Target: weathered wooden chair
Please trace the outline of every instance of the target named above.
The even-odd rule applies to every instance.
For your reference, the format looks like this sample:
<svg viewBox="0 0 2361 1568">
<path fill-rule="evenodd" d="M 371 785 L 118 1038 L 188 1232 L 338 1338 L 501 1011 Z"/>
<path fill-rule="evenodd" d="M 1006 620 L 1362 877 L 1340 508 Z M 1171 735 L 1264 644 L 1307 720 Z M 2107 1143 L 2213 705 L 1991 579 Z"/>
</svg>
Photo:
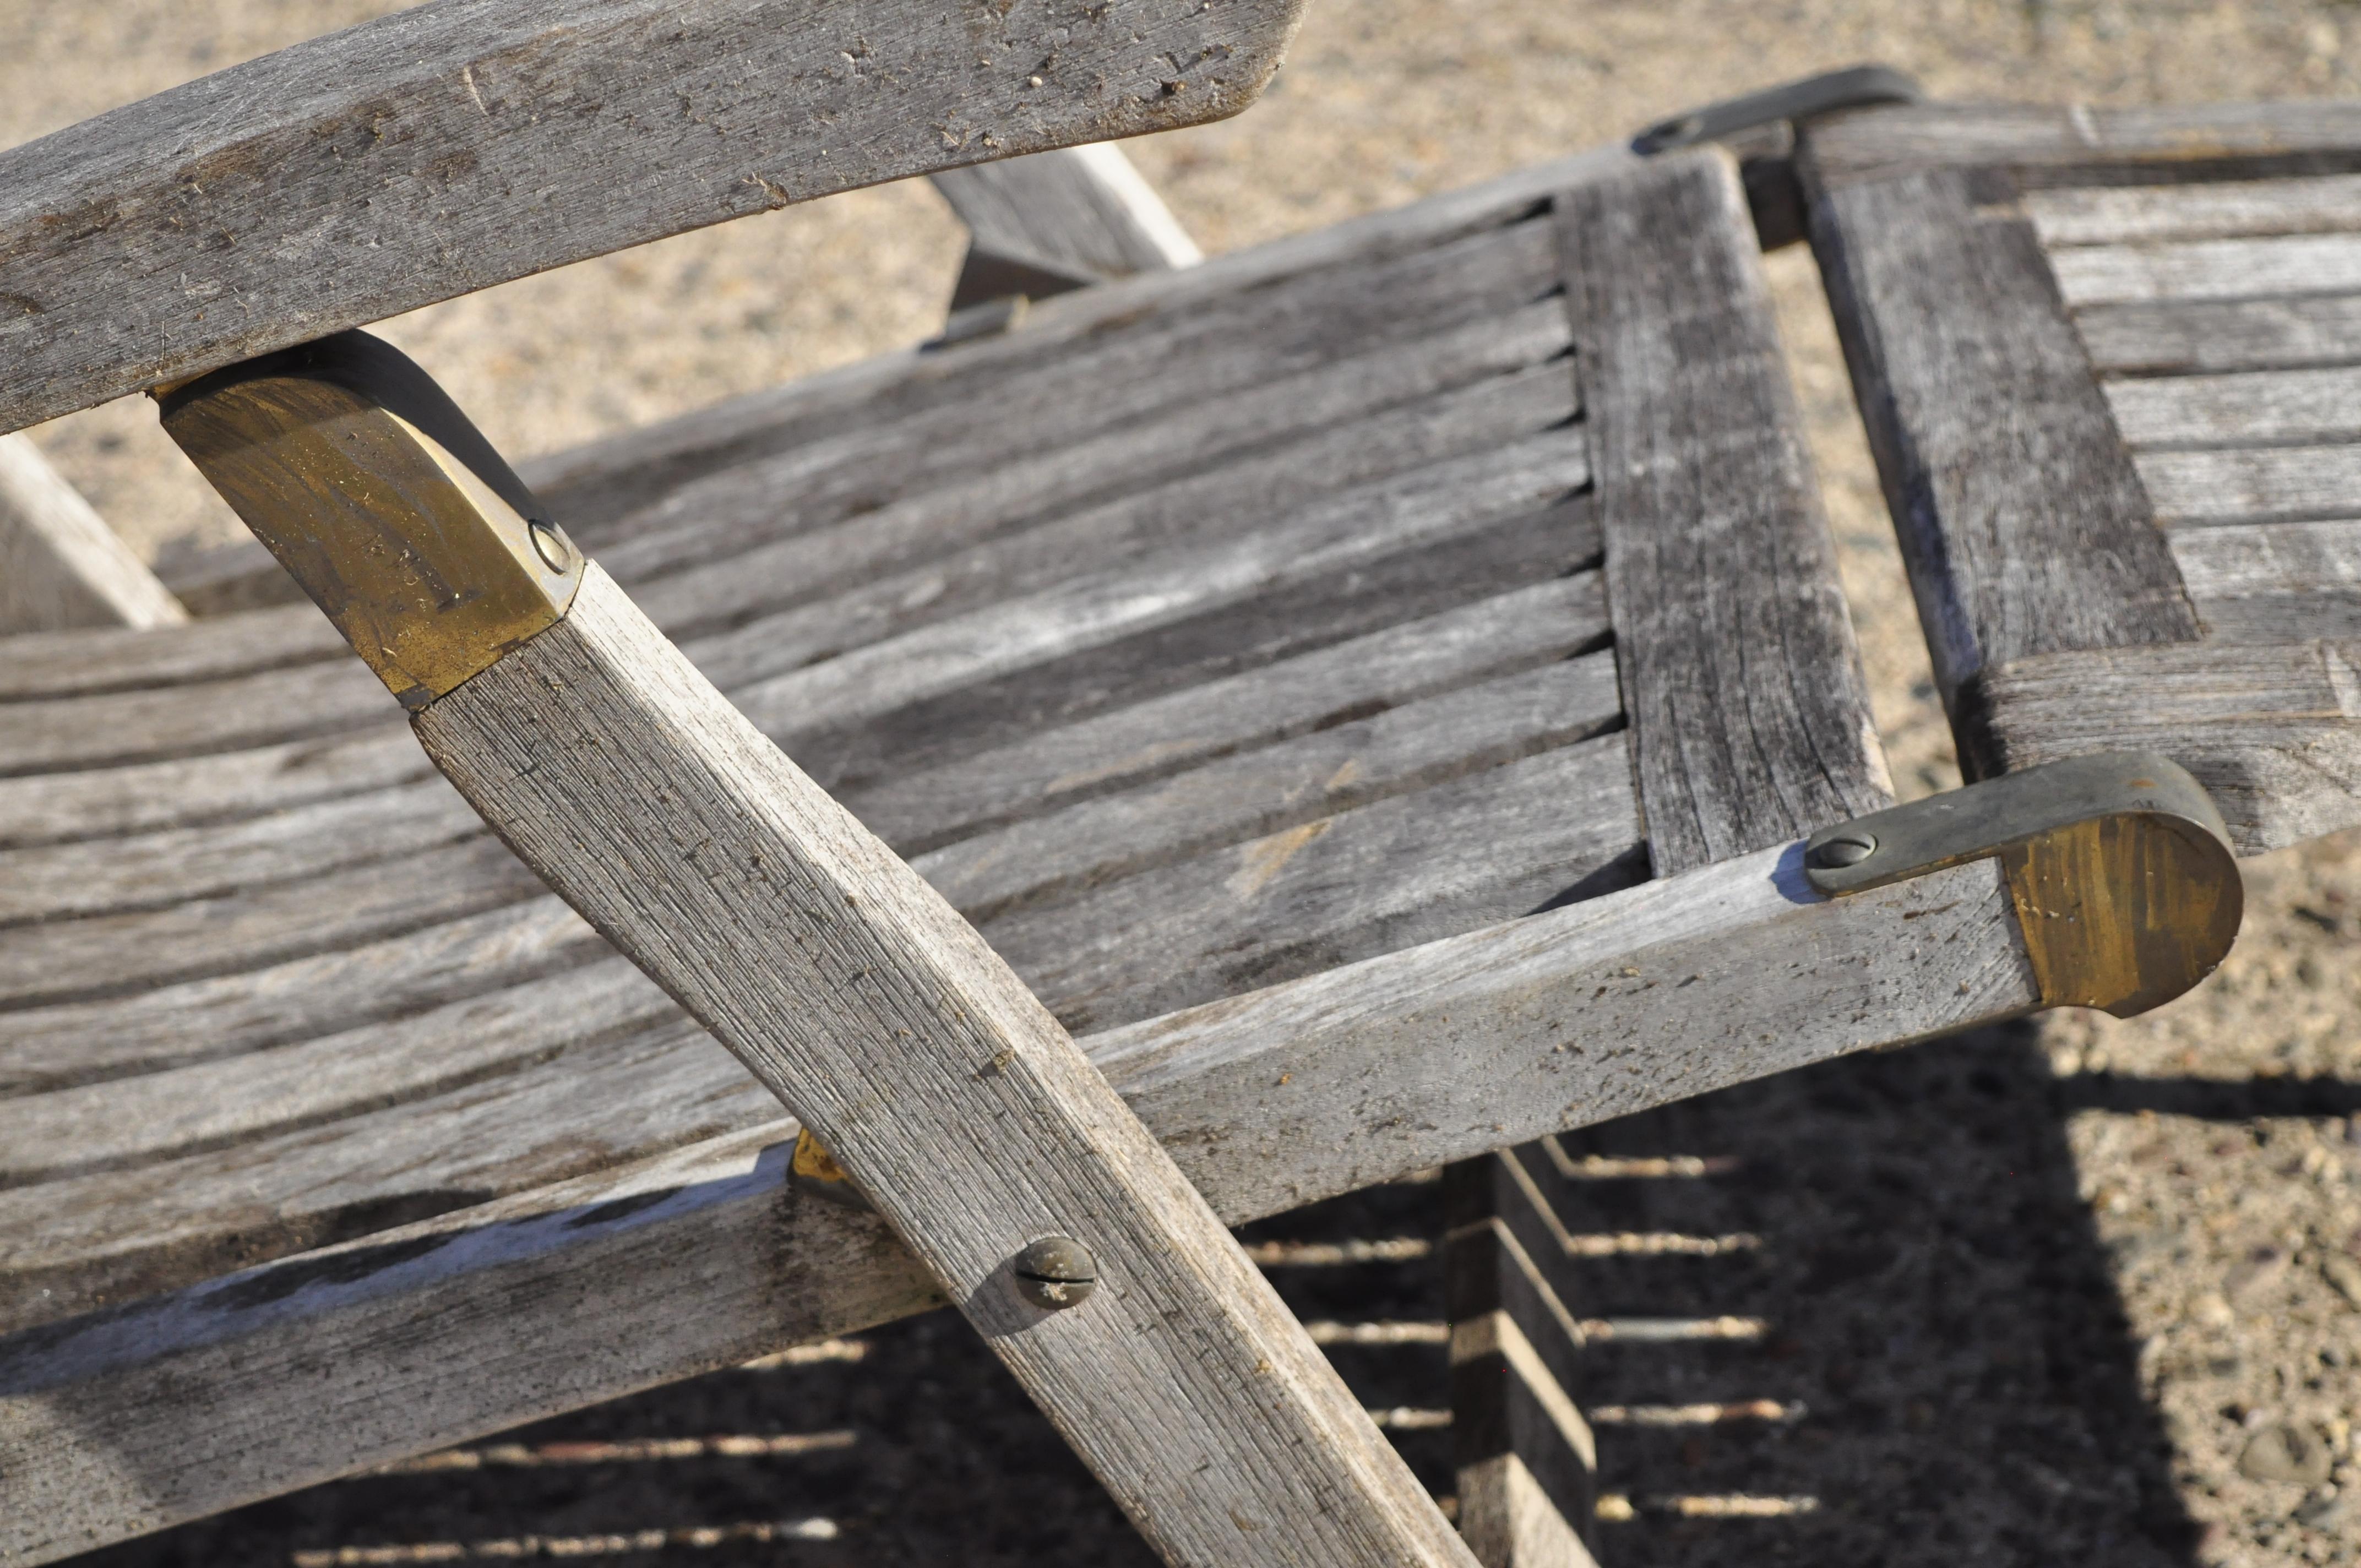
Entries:
<svg viewBox="0 0 2361 1568">
<path fill-rule="evenodd" d="M 165 383 L 167 422 L 349 630 L 363 566 L 304 555 L 336 507 L 409 462 L 409 488 L 544 599 L 455 672 L 379 622 L 359 662 L 309 604 L 152 629 L 16 637 L 0 671 L 0 1541 L 33 1562 L 936 1303 L 945 1283 L 1158 1544 L 1179 1561 L 1448 1562 L 1461 1551 L 1188 1192 L 1232 1223 L 1754 1075 L 2059 1003 L 2137 1007 L 2194 981 L 2235 927 L 2235 886 L 2207 806 L 2156 761 L 2037 773 L 1864 826 L 1890 798 L 1755 257 L 1754 208 L 1832 244 L 1847 198 L 1817 137 L 1798 159 L 1616 148 L 1294 241 L 1050 296 L 1018 314 L 996 302 L 1187 254 L 1150 221 L 1095 256 L 978 172 L 961 208 L 978 236 L 954 340 L 740 401 L 511 476 L 398 371 L 273 351 L 504 278 L 823 191 L 1234 112 L 1276 61 L 1288 7 L 1159 5 L 819 20 L 741 0 L 686 27 L 659 6 L 582 5 L 572 27 L 444 4 L 283 53 L 5 156 L 5 427 Z M 1589 1440 L 1565 1391 L 1578 1334 L 1554 1294 L 1539 1168 L 1519 1154 L 1461 1168 L 1454 1267 L 1462 1530 L 1486 1562 L 1579 1561 Z M 741 711 L 974 922 L 985 952 L 732 718 L 620 597 L 618 582 Z M 886 1219 L 840 1201 L 831 1159 L 668 997 L 546 889 L 544 874 L 811 1118 Z M 792 953 L 771 875 L 851 893 Z M 1098 1291 L 1068 1311 L 1073 1263 L 1020 1244 L 1064 1231 L 1097 1254 Z M 1001 959 L 1074 1031 L 1135 1123 L 1000 975 Z M 322 423 L 380 445 L 268 461 Z M 419 707 L 434 773 L 371 668 Z"/>
</svg>

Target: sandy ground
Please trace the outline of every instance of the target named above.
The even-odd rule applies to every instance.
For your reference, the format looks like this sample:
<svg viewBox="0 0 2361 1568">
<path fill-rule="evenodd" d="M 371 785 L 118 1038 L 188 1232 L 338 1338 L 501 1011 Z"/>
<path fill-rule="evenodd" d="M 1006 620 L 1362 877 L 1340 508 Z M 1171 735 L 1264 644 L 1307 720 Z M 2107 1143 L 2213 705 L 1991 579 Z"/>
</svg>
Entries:
<svg viewBox="0 0 2361 1568">
<path fill-rule="evenodd" d="M 1609 1533 L 1609 1561 L 1702 1563 L 1730 1552 L 1826 1562 L 2351 1562 L 2361 1546 L 2361 1475 L 2351 1453 L 2361 1383 L 2361 838 L 2343 837 L 2252 864 L 2248 926 L 2235 958 L 2201 992 L 2137 1023 L 2085 1018 L 1831 1069 L 1640 1127 L 1601 1131 L 1602 1147 L 1719 1141 L 1812 1198 L 1763 1211 L 1808 1269 L 1760 1288 L 1817 1321 L 1788 1354 L 1828 1420 L 1737 1456 L 1831 1497 L 1820 1525 Z M 1634 4 L 1322 0 L 1269 97 L 1238 120 L 1133 144 L 1134 157 L 1210 252 L 1260 242 L 1614 137 L 1676 108 L 1862 59 L 1900 65 L 1944 96 L 2136 102 L 2350 93 L 2361 65 L 2361 9 L 2341 3 L 2054 0 L 1654 0 Z M 864 192 L 675 239 L 399 318 L 383 330 L 427 364 L 512 454 L 547 451 L 920 338 L 937 325 L 961 244 L 943 205 L 921 184 Z M 9 145 L 239 59 L 390 7 L 352 0 L 94 0 L 80 6 L 0 0 L 0 145 Z M 1770 260 L 1898 784 L 1911 795 L 1956 784 L 1955 769 L 1810 258 L 1792 250 Z M 141 550 L 231 534 L 236 524 L 197 486 L 136 401 L 37 432 L 42 445 Z M 1019 1412 L 952 1421 L 956 1464 L 911 1436 L 914 1497 L 998 1495 L 993 1464 L 1012 1462 L 1065 1499 L 1059 1544 L 1111 1562 L 1137 1552 Z M 236 1553 L 412 1534 L 389 1521 L 419 1505 L 381 1490 L 338 1506 L 265 1511 Z M 943 1328 L 895 1330 L 917 1382 L 963 1412 L 1014 1397 Z M 1941 1250 L 1857 1256 L 1837 1244 L 1862 1225 L 1959 1242 L 1976 1265 L 1916 1307 L 1887 1288 Z M 907 1547 L 846 1560 L 928 1562 L 961 1534 L 902 1517 Z M 124 1561 L 220 1561 L 231 1538 L 199 1533 Z M 1686 1448 L 1663 1460 L 1745 1491 L 1750 1472 Z M 795 1395 L 804 1409 L 861 1398 L 840 1367 Z M 2015 1234 L 1984 1237 L 1993 1183 L 2006 1180 Z M 1828 1135 L 1850 1137 L 1854 1163 L 1815 1158 Z M 1879 1319 L 1824 1312 L 1817 1288 Z M 839 1561 L 817 1545 L 780 1560 Z"/>
</svg>

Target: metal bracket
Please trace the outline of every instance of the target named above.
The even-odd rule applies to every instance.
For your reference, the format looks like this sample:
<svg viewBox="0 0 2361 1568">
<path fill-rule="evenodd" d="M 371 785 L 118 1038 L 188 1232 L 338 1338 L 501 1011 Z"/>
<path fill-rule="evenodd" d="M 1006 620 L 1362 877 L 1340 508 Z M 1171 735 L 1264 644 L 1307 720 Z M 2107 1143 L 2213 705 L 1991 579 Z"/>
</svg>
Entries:
<svg viewBox="0 0 2361 1568">
<path fill-rule="evenodd" d="M 1643 157 L 1732 137 L 1773 124 L 1800 121 L 1846 109 L 1920 100 L 1924 93 L 1916 80 L 1902 72 L 1881 65 L 1862 65 L 1811 77 L 1688 111 L 1650 126 L 1631 139 L 1631 151 Z"/>
<path fill-rule="evenodd" d="M 2040 766 L 1821 829 L 1807 840 L 1805 872 L 1816 890 L 1833 895 L 1861 892 L 1975 860 L 2000 859 L 2044 1005 L 2093 1006 L 2127 1018 L 2186 992 L 2217 967 L 2235 941 L 2243 914 L 2243 888 L 2223 818 L 2200 784 L 2173 762 L 2155 753 L 2111 751 Z"/>
</svg>

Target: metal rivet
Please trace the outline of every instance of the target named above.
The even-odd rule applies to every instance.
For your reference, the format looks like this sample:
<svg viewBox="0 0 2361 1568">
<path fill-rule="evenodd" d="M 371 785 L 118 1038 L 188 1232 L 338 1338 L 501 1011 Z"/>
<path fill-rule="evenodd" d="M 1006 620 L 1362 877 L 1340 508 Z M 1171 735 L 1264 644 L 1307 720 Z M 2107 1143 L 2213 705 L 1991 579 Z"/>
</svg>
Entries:
<svg viewBox="0 0 2361 1568">
<path fill-rule="evenodd" d="M 528 521 L 528 532 L 536 553 L 551 571 L 560 573 L 569 570 L 572 563 L 573 554 L 566 541 L 553 524 L 535 518 Z"/>
<path fill-rule="evenodd" d="M 1016 1292 L 1027 1302 L 1048 1311 L 1075 1307 L 1091 1295 L 1096 1285 L 1095 1262 L 1086 1247 L 1069 1236 L 1049 1236 L 1031 1243 L 1012 1259 L 1011 1275 Z"/>
<path fill-rule="evenodd" d="M 1836 869 L 1854 866 L 1866 860 L 1876 849 L 1876 838 L 1868 832 L 1849 830 L 1812 844 L 1808 857 L 1809 865 L 1817 869 Z"/>
</svg>

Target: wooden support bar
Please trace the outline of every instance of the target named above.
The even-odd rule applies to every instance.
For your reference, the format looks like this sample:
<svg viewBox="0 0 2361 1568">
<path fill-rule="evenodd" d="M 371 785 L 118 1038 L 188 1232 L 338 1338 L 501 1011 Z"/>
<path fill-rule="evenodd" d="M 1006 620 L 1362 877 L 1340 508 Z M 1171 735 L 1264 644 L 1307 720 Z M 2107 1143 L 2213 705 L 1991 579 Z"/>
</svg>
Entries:
<svg viewBox="0 0 2361 1568">
<path fill-rule="evenodd" d="M 1015 291 L 1044 296 L 1089 282 L 1198 264 L 1203 254 L 1117 146 L 1103 142 L 937 173 L 932 181 L 970 231 L 970 250 L 950 307 L 955 312 Z"/>
<path fill-rule="evenodd" d="M 1958 722 L 1962 687 L 1985 667 L 2060 651 L 2195 642 L 2201 631 L 2142 484 L 2055 288 L 2029 223 L 1979 213 L 1965 173 L 1940 170 L 1823 188 L 1816 198 L 1813 235 L 1943 694 Z"/>
<path fill-rule="evenodd" d="M 1166 1559 L 1176 1563 L 1455 1563 L 1466 1553 L 1414 1479 L 1211 1211 L 1005 962 L 913 872 L 790 763 L 592 565 L 565 618 L 417 714 L 412 724 L 430 756 L 526 861 L 710 1029 L 819 1135 Z M 1047 1235 L 1076 1236 L 1094 1262 L 1095 1292 L 1064 1310 L 1021 1297 L 1025 1249 Z"/>
<path fill-rule="evenodd" d="M 1861 672 L 1738 174 L 1725 155 L 1706 152 L 1576 189 L 1557 199 L 1560 266 L 1582 391 L 1635 778 L 1654 873 L 1672 876 L 1887 804 L 1891 798 Z M 1579 1356 L 1565 1313 L 1543 1310 L 1509 1227 L 1475 1223 L 1487 1197 L 1497 1220 L 1528 1200 L 1500 1184 L 1529 1149 L 1451 1172 L 1464 1197 L 1445 1256 L 1457 1334 L 1483 1332 L 1493 1348 L 1455 1366 L 1454 1398 L 1463 1523 L 1488 1568 L 1576 1568 L 1585 1561 L 1595 1491 L 1549 1412 L 1576 1409 L 1565 1376 Z M 1539 1349 L 1510 1355 L 1506 1343 Z"/>
<path fill-rule="evenodd" d="M 181 623 L 189 619 L 183 607 L 24 434 L 0 435 L 0 635 L 115 625 L 137 630 Z"/>
</svg>

